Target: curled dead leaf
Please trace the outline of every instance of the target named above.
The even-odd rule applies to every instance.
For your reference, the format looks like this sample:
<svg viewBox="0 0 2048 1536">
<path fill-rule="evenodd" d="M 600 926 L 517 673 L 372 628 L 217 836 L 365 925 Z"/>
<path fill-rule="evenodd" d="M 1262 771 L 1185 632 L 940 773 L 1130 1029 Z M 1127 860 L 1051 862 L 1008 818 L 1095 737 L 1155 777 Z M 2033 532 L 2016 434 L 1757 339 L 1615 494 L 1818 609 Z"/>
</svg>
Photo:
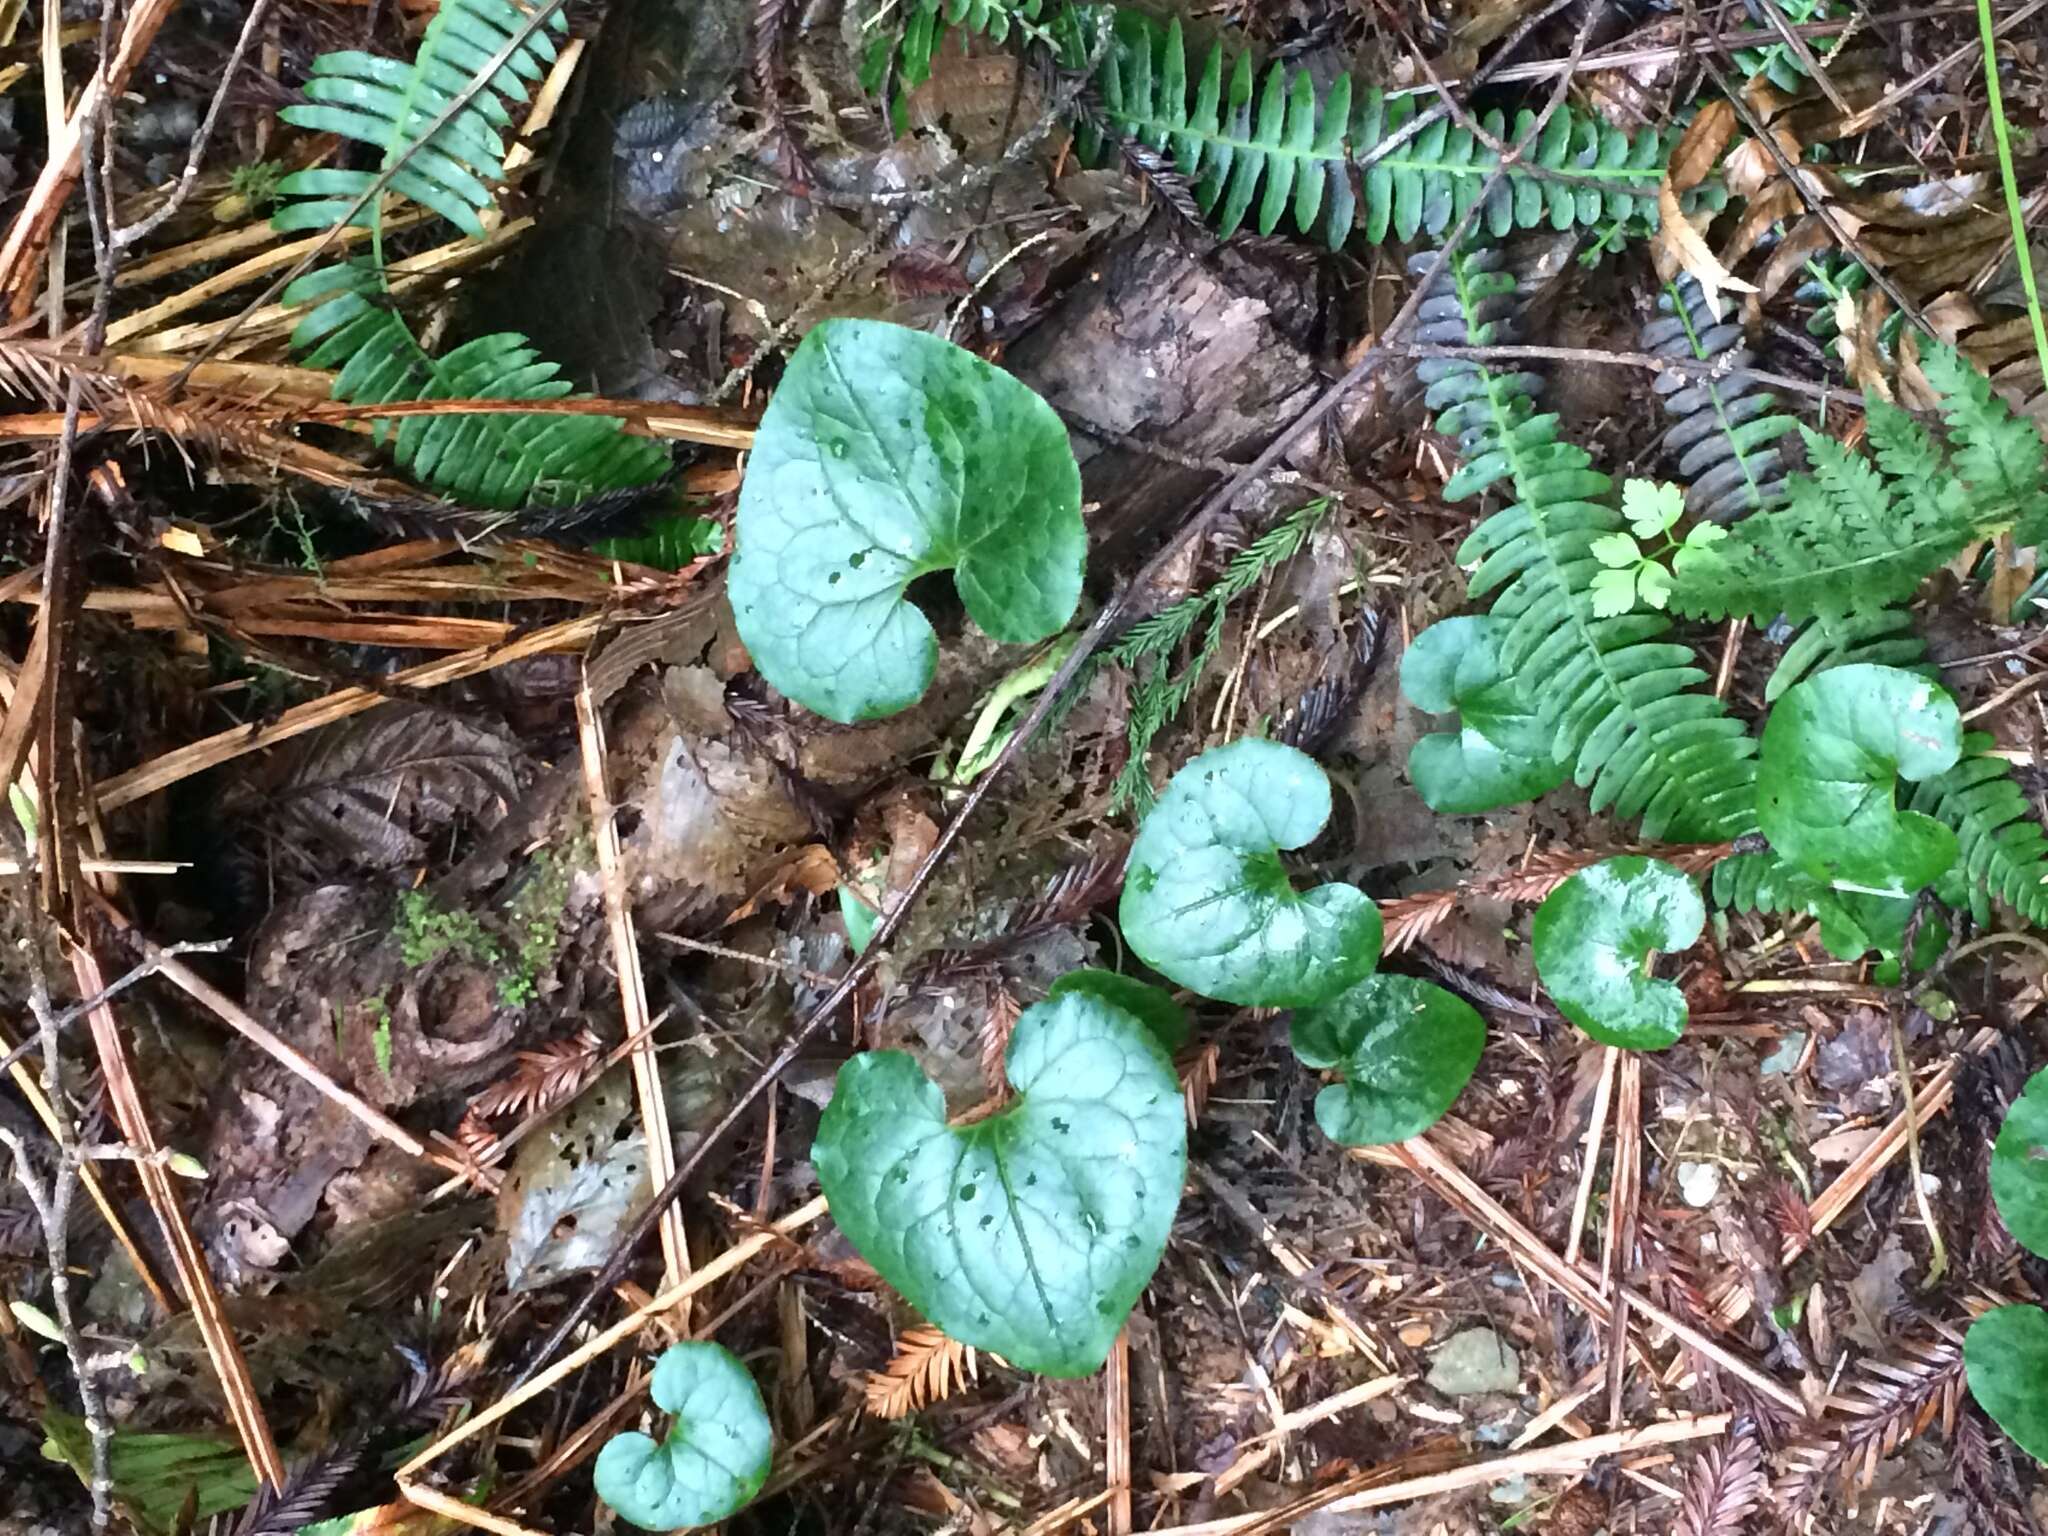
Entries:
<svg viewBox="0 0 2048 1536">
<path fill-rule="evenodd" d="M 1682 193 L 1698 186 L 1711 174 L 1734 135 L 1737 119 L 1733 104 L 1725 100 L 1715 100 L 1703 107 L 1687 127 L 1672 152 L 1664 178 L 1665 185 L 1675 193 Z"/>
<path fill-rule="evenodd" d="M 1690 273 L 1699 283 L 1706 306 L 1717 321 L 1722 318 L 1722 290 L 1751 293 L 1755 286 L 1731 274 L 1715 255 L 1699 229 L 1683 211 L 1668 177 L 1659 190 L 1660 226 L 1653 240 L 1653 256 L 1659 276 L 1668 282 L 1681 271 Z"/>
</svg>

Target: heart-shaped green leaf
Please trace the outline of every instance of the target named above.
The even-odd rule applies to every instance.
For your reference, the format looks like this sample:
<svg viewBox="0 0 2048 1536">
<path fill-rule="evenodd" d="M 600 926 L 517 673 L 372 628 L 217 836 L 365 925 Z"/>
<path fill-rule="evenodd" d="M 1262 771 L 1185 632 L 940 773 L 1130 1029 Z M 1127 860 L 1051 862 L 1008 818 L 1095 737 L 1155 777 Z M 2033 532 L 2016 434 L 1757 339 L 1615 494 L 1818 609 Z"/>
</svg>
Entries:
<svg viewBox="0 0 2048 1536">
<path fill-rule="evenodd" d="M 1166 991 L 1132 977 L 1098 968 L 1081 968 L 1059 977 L 1048 990 L 1048 1001 L 1073 993 L 1089 994 L 1140 1019 L 1169 1056 L 1185 1045 L 1190 1031 L 1186 1012 Z"/>
<path fill-rule="evenodd" d="M 1568 775 L 1551 757 L 1551 735 L 1500 665 L 1498 651 L 1499 622 L 1489 617 L 1461 617 L 1441 621 L 1425 629 L 1403 654 L 1400 676 L 1401 689 L 1415 707 L 1432 714 L 1459 713 L 1459 731 L 1426 734 L 1410 750 L 1407 773 L 1428 807 L 1444 814 L 1475 814 L 1532 799 L 1562 784 Z"/>
<path fill-rule="evenodd" d="M 1694 881 L 1669 863 L 1636 855 L 1604 860 L 1572 876 L 1540 904 L 1532 924 L 1532 955 L 1540 978 L 1565 1016 L 1597 1042 L 1626 1049 L 1655 1050 L 1671 1045 L 1681 1036 L 1688 1013 L 1683 993 L 1673 984 L 1645 974 L 1650 954 L 1685 950 L 1700 938 L 1705 923 L 1705 907 Z"/>
<path fill-rule="evenodd" d="M 788 697 L 831 720 L 851 722 L 895 713 L 918 700 L 934 675 L 937 641 L 928 620 L 903 596 L 911 580 L 950 567 L 969 617 L 997 641 L 1030 643 L 1061 629 L 1075 614 L 1086 557 L 1079 476 L 1064 427 L 1048 405 L 1018 380 L 943 339 L 882 322 L 838 319 L 816 325 L 797 349 L 762 420 L 740 495 L 728 589 L 742 639 L 763 676 Z"/>
<path fill-rule="evenodd" d="M 2008 1305 L 1986 1313 L 1971 1325 L 1965 1339 L 1965 1360 L 1968 1384 L 1975 1400 L 2022 1450 L 2048 1465 L 2048 1312 L 2031 1305 Z"/>
<path fill-rule="evenodd" d="M 1179 1085 L 1167 1056 L 1141 1018 L 1083 987 L 1034 1006 L 1018 1019 L 1006 1067 L 1018 1099 L 999 1114 L 957 1129 L 947 1126 L 943 1096 L 905 1052 L 870 1052 L 844 1064 L 811 1154 L 835 1220 L 862 1256 L 924 1316 L 949 1336 L 1049 1376 L 1081 1376 L 1097 1370 L 1161 1257 L 1181 1192 L 1186 1157 L 1186 1122 Z"/>
<path fill-rule="evenodd" d="M 1337 1069 L 1344 1081 L 1321 1089 L 1314 1104 L 1317 1124 L 1334 1141 L 1347 1146 L 1383 1145 L 1421 1134 L 1444 1115 L 1470 1078 L 1484 1049 L 1485 1026 L 1478 1013 L 1460 998 L 1429 982 L 1408 976 L 1375 973 L 1323 1004 L 1295 1012 L 1290 1037 L 1296 1056 L 1310 1069 Z"/>
<path fill-rule="evenodd" d="M 667 1435 L 660 1443 L 637 1431 L 618 1434 L 602 1448 L 593 1467 L 596 1492 L 627 1521 L 650 1530 L 673 1530 L 721 1521 L 745 1506 L 760 1491 L 772 1461 L 772 1431 L 758 1387 L 744 1365 L 723 1346 L 694 1340 L 673 1345 L 664 1352 L 652 1373 L 651 1394 L 657 1407 L 675 1416 Z"/>
<path fill-rule="evenodd" d="M 1119 913 L 1123 934 L 1135 952 L 1163 975 L 1206 996 L 1247 1006 L 1299 1007 L 1329 999 L 1373 970 L 1381 950 L 1382 923 L 1373 902 L 1354 886 L 1332 883 L 1297 893 L 1277 853 L 1306 845 L 1322 829 L 1332 807 L 1327 775 L 1306 753 L 1267 740 L 1244 740 L 1203 753 L 1179 770 L 1144 821 L 1132 848 Z"/>
<path fill-rule="evenodd" d="M 1955 701 L 1935 683 L 1912 672 L 1867 663 L 1832 668 L 1797 684 L 1774 706 L 1762 736 L 1758 772 L 1760 826 L 1775 851 L 1819 880 L 1880 893 L 1912 892 L 1936 880 L 1956 861 L 1957 834 L 1929 816 L 1897 808 L 1895 780 L 1923 781 L 1954 766 L 1961 752 L 1961 726 Z"/>
<path fill-rule="evenodd" d="M 2035 1254 L 2048 1259 L 2048 1068 L 2032 1076 L 2007 1114 L 1995 1144 L 1990 1177 L 1991 1188 L 1999 1214 L 2016 1241 Z M 2048 1397 L 2048 1379 L 2043 1379 L 2042 1392 Z"/>
</svg>

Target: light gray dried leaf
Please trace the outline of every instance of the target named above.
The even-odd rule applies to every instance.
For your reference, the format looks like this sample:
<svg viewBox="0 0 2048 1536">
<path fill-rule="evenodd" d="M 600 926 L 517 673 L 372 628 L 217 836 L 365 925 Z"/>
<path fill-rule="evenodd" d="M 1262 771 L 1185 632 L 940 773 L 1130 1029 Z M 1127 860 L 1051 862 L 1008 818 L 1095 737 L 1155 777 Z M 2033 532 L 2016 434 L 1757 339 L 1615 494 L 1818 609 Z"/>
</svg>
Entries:
<svg viewBox="0 0 2048 1536">
<path fill-rule="evenodd" d="M 499 1226 L 509 1240 L 506 1260 L 507 1290 L 517 1293 L 551 1284 L 566 1275 L 598 1267 L 608 1255 L 620 1230 L 644 1207 L 651 1194 L 644 1140 L 638 1127 L 630 1080 L 623 1066 L 608 1073 L 520 1147 L 498 1201 Z"/>
</svg>

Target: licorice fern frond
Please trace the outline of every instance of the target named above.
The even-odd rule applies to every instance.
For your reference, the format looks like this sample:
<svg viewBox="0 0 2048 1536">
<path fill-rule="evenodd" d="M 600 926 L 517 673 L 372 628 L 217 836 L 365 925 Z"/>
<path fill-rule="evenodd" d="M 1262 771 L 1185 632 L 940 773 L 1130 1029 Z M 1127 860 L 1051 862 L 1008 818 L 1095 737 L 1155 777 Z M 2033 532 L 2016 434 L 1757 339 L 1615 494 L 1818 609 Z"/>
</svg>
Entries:
<svg viewBox="0 0 2048 1536">
<path fill-rule="evenodd" d="M 1532 416 L 1545 378 L 1535 371 L 1493 372 L 1490 390 L 1477 365 L 1469 360 L 1425 358 L 1417 363 L 1417 378 L 1426 385 L 1425 404 L 1438 413 L 1436 429 L 1457 440 L 1460 465 L 1445 487 L 1445 498 L 1459 501 L 1493 485 L 1508 472 L 1501 436 Z M 1520 307 L 1515 297 L 1516 283 L 1498 246 L 1457 252 L 1439 268 L 1426 290 L 1416 319 L 1416 341 L 1431 346 L 1509 345 L 1522 340 Z M 1421 251 L 1409 258 L 1410 274 L 1420 280 L 1436 265 L 1437 251 Z"/>
<path fill-rule="evenodd" d="M 1341 77 L 1323 94 L 1306 73 L 1275 62 L 1262 77 L 1248 52 L 1231 59 L 1219 39 L 1192 71 L 1178 18 L 1163 27 L 1140 12 L 1119 10 L 1110 50 L 1099 77 L 1102 117 L 1111 128 L 1172 156 L 1225 238 L 1247 224 L 1267 235 L 1286 223 L 1336 249 L 1355 233 L 1370 243 L 1440 234 L 1476 202 L 1500 156 L 1466 128 L 1441 118 L 1358 173 L 1355 167 L 1415 119 L 1424 104 L 1419 96 L 1392 96 Z M 1669 144 L 1653 129 L 1632 136 L 1588 114 L 1560 108 L 1516 168 L 1501 179 L 1480 214 L 1480 227 L 1496 236 L 1545 223 L 1558 230 L 1636 216 L 1655 224 L 1657 189 Z M 1535 114 L 1524 109 L 1511 120 L 1496 108 L 1476 120 L 1495 141 L 1514 145 L 1535 123 Z M 1084 158 L 1100 160 L 1104 146 L 1085 124 L 1078 138 Z M 1545 178 L 1543 172 L 1570 172 L 1571 180 Z"/>
<path fill-rule="evenodd" d="M 378 151 L 377 169 L 321 168 L 294 173 L 278 185 L 285 200 L 272 222 L 281 231 L 326 230 L 347 218 L 372 232 L 372 255 L 305 274 L 285 289 L 285 303 L 309 306 L 292 339 L 311 366 L 337 369 L 334 398 L 370 405 L 437 399 L 558 399 L 572 388 L 523 336 L 508 332 L 479 337 L 437 358 L 426 353 L 391 303 L 383 256 L 381 197 L 350 210 L 388 172 L 390 192 L 412 198 L 478 238 L 504 170 L 503 131 L 556 54 L 556 38 L 567 26 L 560 8 L 537 26 L 517 0 L 443 0 L 411 65 L 352 50 L 320 56 L 305 87 L 308 100 L 280 114 L 296 126 L 339 135 Z M 396 429 L 392 447 L 400 463 L 421 482 L 472 506 L 503 509 L 566 503 L 657 481 L 668 471 L 668 454 L 657 442 L 627 434 L 618 419 L 592 416 L 450 413 L 406 418 Z M 435 125 L 502 52 L 507 56 L 462 109 Z M 379 422 L 379 436 L 392 435 L 392 422 Z"/>
<path fill-rule="evenodd" d="M 2048 926 L 2048 840 L 2014 778 L 2009 763 L 1991 753 L 1996 743 L 1990 735 L 1972 732 L 1965 736 L 1963 756 L 1954 768 L 1915 787 L 1910 808 L 1939 819 L 1957 832 L 1961 848 L 1958 869 L 1965 880 L 1973 916 L 1980 925 L 1989 921 L 1991 897 L 2002 901 L 2032 926 Z"/>
<path fill-rule="evenodd" d="M 2010 529 L 2025 543 L 2048 534 L 2048 493 L 2043 486 L 2042 442 L 2036 430 L 1992 394 L 1989 383 L 1948 349 L 1928 345 L 1924 367 L 1942 396 L 1947 441 L 1940 441 L 1906 413 L 1875 398 L 1865 404 L 1872 459 L 1803 427 L 1813 471 L 1788 480 L 1786 506 L 1749 517 L 1717 544 L 1680 555 L 1670 606 L 1675 612 L 1708 620 L 1743 614 L 1766 622 L 1781 613 L 1795 622 L 1871 613 L 1908 599 L 1926 577 L 1975 540 Z"/>
<path fill-rule="evenodd" d="M 1607 501 L 1613 486 L 1582 449 L 1557 437 L 1557 418 L 1524 410 L 1528 392 L 1492 370 L 1478 367 L 1475 390 L 1460 412 L 1493 417 L 1489 451 L 1515 502 L 1479 523 L 1459 552 L 1460 564 L 1477 565 L 1469 586 L 1473 596 L 1496 591 L 1491 613 L 1500 623 L 1500 663 L 1554 735 L 1552 755 L 1591 791 L 1592 808 L 1642 820 L 1646 836 L 1669 841 L 1712 841 L 1747 833 L 1755 823 L 1754 742 L 1715 698 L 1692 687 L 1706 678 L 1687 647 L 1661 639 L 1670 626 L 1659 614 L 1637 613 L 1605 618 L 1595 616 L 1590 585 L 1602 567 L 1589 550 L 1595 540 L 1626 528 L 1622 514 Z M 1470 289 L 1469 257 L 1453 256 L 1461 288 Z"/>
<path fill-rule="evenodd" d="M 1780 504 L 1787 488 L 1783 440 L 1797 427 L 1796 419 L 1780 411 L 1777 397 L 1743 369 L 1755 360 L 1740 322 L 1717 320 L 1696 280 L 1687 275 L 1658 297 L 1659 314 L 1643 328 L 1643 350 L 1657 356 L 1714 364 L 1727 370 L 1706 376 L 1688 373 L 1660 374 L 1654 382 L 1667 414 L 1678 419 L 1663 444 L 1677 459 L 1677 475 L 1687 483 L 1687 504 L 1694 513 L 1724 523 Z"/>
</svg>

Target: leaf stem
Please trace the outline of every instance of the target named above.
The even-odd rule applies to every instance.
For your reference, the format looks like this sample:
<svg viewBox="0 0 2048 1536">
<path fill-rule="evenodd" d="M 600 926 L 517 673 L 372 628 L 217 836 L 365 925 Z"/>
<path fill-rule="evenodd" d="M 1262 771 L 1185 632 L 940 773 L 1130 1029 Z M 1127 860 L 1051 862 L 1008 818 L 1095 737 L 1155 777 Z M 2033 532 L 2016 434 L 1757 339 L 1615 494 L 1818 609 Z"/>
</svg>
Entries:
<svg viewBox="0 0 2048 1536">
<path fill-rule="evenodd" d="M 2023 205 L 2019 194 L 1996 60 L 1995 33 L 1990 0 L 1977 0 L 1988 104 L 2006 204 L 2014 239 L 2016 257 L 2037 354 L 2044 380 L 2048 380 L 2048 331 L 2032 266 Z"/>
</svg>

